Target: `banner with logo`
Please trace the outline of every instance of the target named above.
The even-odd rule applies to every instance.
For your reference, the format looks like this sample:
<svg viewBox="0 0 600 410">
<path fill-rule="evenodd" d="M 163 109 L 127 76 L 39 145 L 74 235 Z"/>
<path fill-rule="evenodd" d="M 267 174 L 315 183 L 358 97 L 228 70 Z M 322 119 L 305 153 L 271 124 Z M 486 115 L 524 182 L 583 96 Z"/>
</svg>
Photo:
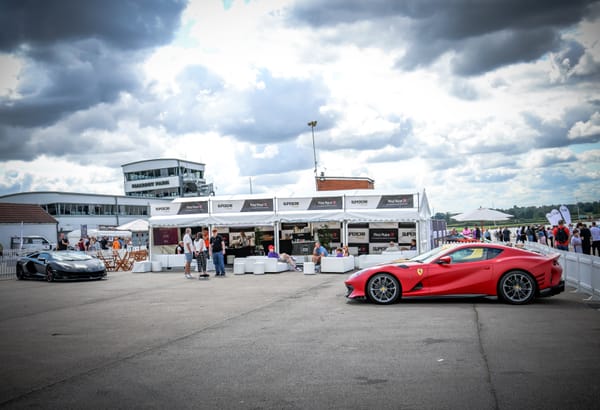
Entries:
<svg viewBox="0 0 600 410">
<path fill-rule="evenodd" d="M 369 242 L 374 243 L 388 243 L 392 241 L 398 243 L 398 229 L 388 229 L 380 228 L 378 229 L 369 229 Z"/>
<path fill-rule="evenodd" d="M 185 202 L 181 203 L 179 209 L 178 214 L 206 214 L 209 212 L 208 207 L 208 201 L 196 201 L 194 202 Z"/>
<path fill-rule="evenodd" d="M 252 212 L 274 212 L 274 203 L 273 198 L 265 198 L 263 199 L 230 200 L 211 200 L 212 208 L 212 213 L 229 213 Z"/>
</svg>

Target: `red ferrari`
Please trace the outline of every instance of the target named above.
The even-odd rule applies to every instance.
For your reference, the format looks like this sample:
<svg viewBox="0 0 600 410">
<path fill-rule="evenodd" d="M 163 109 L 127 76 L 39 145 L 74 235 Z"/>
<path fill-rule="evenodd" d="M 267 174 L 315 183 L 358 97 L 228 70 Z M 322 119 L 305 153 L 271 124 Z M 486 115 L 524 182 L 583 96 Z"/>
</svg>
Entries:
<svg viewBox="0 0 600 410">
<path fill-rule="evenodd" d="M 559 254 L 545 255 L 522 249 L 491 243 L 464 243 L 445 245 L 410 259 L 374 266 L 355 272 L 345 281 L 348 299 L 365 298 L 379 304 L 391 304 L 402 298 L 442 296 L 496 296 L 508 303 L 517 305 L 529 303 L 536 297 L 555 295 L 564 291 L 565 285 L 562 279 L 562 268 L 558 262 Z"/>
</svg>

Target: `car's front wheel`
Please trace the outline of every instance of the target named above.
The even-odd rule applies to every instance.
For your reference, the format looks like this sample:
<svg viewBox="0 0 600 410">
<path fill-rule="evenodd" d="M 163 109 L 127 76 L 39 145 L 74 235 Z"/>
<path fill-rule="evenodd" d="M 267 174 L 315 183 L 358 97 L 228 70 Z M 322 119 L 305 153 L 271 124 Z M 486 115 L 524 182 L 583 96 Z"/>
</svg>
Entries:
<svg viewBox="0 0 600 410">
<path fill-rule="evenodd" d="M 19 263 L 16 268 L 16 276 L 18 280 L 23 280 L 24 278 L 24 272 L 23 268 Z"/>
<path fill-rule="evenodd" d="M 53 270 L 49 265 L 46 269 L 46 275 L 45 277 L 47 282 L 53 282 L 55 278 L 55 276 Z"/>
<path fill-rule="evenodd" d="M 367 286 L 367 294 L 370 300 L 378 304 L 388 304 L 395 303 L 401 297 L 401 287 L 399 282 L 393 275 L 386 273 L 378 273 L 369 279 Z"/>
<path fill-rule="evenodd" d="M 530 303 L 534 299 L 537 285 L 533 277 L 524 271 L 514 270 L 515 271 L 510 271 L 503 275 L 498 285 L 499 289 L 499 296 L 506 302 L 510 304 L 519 305 Z"/>
</svg>

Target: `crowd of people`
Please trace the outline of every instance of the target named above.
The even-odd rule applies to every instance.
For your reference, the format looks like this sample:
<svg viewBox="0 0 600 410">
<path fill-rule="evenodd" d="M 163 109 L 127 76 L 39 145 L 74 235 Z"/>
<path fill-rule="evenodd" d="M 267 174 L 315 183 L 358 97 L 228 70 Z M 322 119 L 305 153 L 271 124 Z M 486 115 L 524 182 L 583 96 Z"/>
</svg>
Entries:
<svg viewBox="0 0 600 410">
<path fill-rule="evenodd" d="M 98 240 L 95 236 L 90 237 L 86 236 L 79 239 L 78 242 L 71 246 L 70 242 L 65 234 L 61 233 L 55 250 L 61 251 L 72 250 L 90 252 L 109 250 L 117 251 L 123 249 L 131 248 L 133 246 L 131 238 L 114 237 L 111 241 L 107 236 L 104 236 Z"/>
<path fill-rule="evenodd" d="M 525 225 L 518 227 L 513 231 L 508 227 L 500 227 L 495 230 L 493 234 L 495 240 L 499 242 L 510 242 L 514 240 L 515 243 L 536 242 L 561 250 L 570 251 L 591 255 L 600 256 L 600 229 L 595 221 L 589 225 L 580 221 L 574 226 L 572 225 L 568 226 L 562 219 L 558 225 L 550 227 L 542 225 Z M 478 227 L 471 228 L 466 225 L 460 234 L 464 237 L 479 240 L 483 239 L 488 240 L 492 240 L 492 235 L 489 229 L 483 230 Z M 452 229 L 450 236 L 459 234 L 456 229 Z"/>
</svg>

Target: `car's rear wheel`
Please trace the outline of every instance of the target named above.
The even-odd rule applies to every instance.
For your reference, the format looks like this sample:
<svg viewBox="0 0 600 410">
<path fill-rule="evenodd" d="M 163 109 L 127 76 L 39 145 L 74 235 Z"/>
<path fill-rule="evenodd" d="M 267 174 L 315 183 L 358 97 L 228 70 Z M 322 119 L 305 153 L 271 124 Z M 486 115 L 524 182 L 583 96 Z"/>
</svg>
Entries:
<svg viewBox="0 0 600 410">
<path fill-rule="evenodd" d="M 23 280 L 24 278 L 24 272 L 23 268 L 19 263 L 16 268 L 16 276 L 18 280 Z"/>
<path fill-rule="evenodd" d="M 519 305 L 530 303 L 534 299 L 537 286 L 535 279 L 529 274 L 523 271 L 518 270 L 514 270 L 508 272 L 502 276 L 498 285 L 498 292 L 500 297 L 506 302 L 510 304 Z"/>
<path fill-rule="evenodd" d="M 45 278 L 47 282 L 53 282 L 55 278 L 55 275 L 53 270 L 49 265 L 46 269 L 46 274 Z"/>
<path fill-rule="evenodd" d="M 393 275 L 386 273 L 378 273 L 369 279 L 367 286 L 367 294 L 370 300 L 378 304 L 388 304 L 395 303 L 400 298 L 401 292 L 401 287 L 399 282 Z"/>
</svg>

